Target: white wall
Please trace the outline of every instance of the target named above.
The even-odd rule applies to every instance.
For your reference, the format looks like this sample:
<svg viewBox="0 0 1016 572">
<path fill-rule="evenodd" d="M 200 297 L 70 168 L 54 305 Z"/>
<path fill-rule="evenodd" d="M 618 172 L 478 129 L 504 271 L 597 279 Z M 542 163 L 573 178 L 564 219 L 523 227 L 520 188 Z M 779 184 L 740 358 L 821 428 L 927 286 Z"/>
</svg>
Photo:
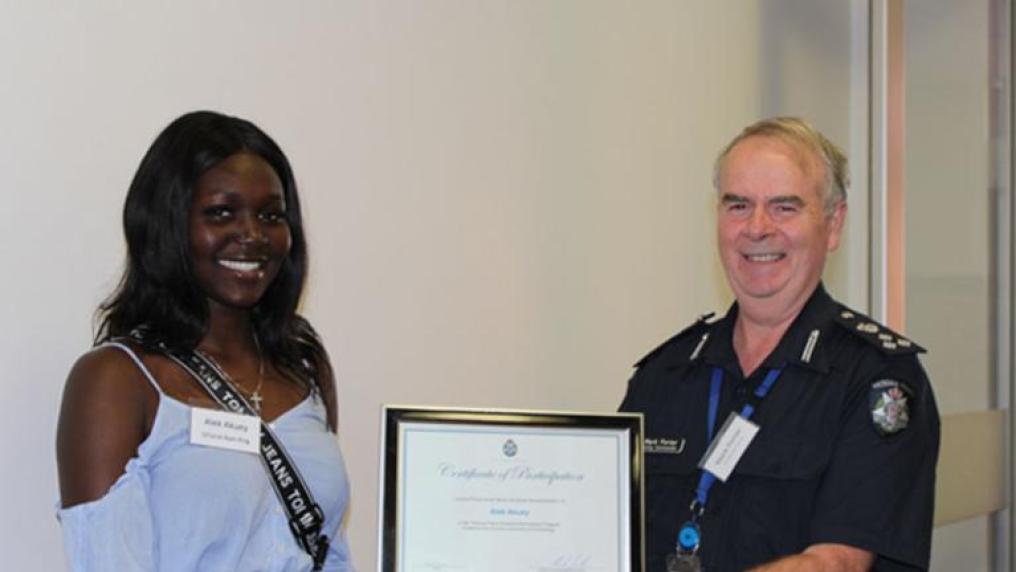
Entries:
<svg viewBox="0 0 1016 572">
<path fill-rule="evenodd" d="M 374 568 L 378 413 L 382 402 L 612 411 L 620 399 L 632 362 L 702 311 L 721 310 L 729 300 L 713 252 L 710 168 L 715 151 L 741 127 L 764 113 L 803 112 L 852 149 L 850 20 L 852 7 L 830 0 L 803 10 L 786 2 L 557 1 L 301 2 L 282 9 L 272 2 L 182 2 L 139 5 L 108 0 L 87 3 L 0 2 L 0 171 L 5 174 L 0 202 L 0 257 L 6 268 L 0 287 L 0 359 L 5 371 L 6 414 L 1 417 L 4 503 L 0 524 L 6 567 L 57 570 L 62 561 L 52 505 L 57 491 L 52 439 L 63 379 L 74 358 L 89 347 L 91 312 L 117 279 L 123 250 L 118 217 L 128 181 L 148 143 L 169 120 L 188 109 L 213 108 L 251 118 L 278 139 L 294 164 L 307 212 L 313 269 L 304 310 L 324 335 L 339 376 L 341 441 L 352 477 L 354 499 L 348 527 L 356 561 L 364 571 Z M 865 300 L 852 268 L 863 271 L 864 234 L 855 230 L 830 287 L 856 304 Z"/>
</svg>

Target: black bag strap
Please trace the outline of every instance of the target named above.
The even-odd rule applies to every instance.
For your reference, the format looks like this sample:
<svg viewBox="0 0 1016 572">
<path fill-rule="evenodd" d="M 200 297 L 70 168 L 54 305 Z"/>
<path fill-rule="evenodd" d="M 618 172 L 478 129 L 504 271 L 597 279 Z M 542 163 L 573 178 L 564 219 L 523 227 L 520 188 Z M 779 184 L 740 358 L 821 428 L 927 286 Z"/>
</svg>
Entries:
<svg viewBox="0 0 1016 572">
<path fill-rule="evenodd" d="M 278 439 L 262 419 L 260 425 L 260 452 L 262 463 L 277 496 L 287 513 L 289 526 L 298 543 L 311 557 L 314 563 L 314 570 L 321 570 L 328 550 L 329 540 L 323 532 L 324 516 L 323 512 L 312 496 L 296 466 Z M 197 351 L 173 350 L 160 344 L 159 349 L 195 379 L 202 387 L 223 409 L 235 413 L 257 416 L 245 397 L 232 385 L 227 376 L 213 361 Z"/>
</svg>

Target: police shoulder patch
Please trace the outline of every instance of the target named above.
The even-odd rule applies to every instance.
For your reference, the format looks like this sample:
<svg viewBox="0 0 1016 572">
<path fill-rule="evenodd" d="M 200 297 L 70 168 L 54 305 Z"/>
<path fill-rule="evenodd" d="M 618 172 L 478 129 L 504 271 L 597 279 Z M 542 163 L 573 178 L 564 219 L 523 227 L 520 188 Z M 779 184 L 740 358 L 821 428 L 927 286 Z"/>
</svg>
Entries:
<svg viewBox="0 0 1016 572">
<path fill-rule="evenodd" d="M 892 379 L 879 379 L 871 384 L 868 400 L 872 423 L 879 434 L 885 436 L 897 433 L 905 429 L 909 423 L 910 415 L 910 401 L 913 394 L 910 388 L 903 382 Z"/>
<path fill-rule="evenodd" d="M 905 337 L 876 322 L 871 318 L 842 306 L 837 312 L 835 319 L 836 323 L 847 330 L 885 353 L 890 355 L 919 353 L 926 351 L 922 347 Z"/>
</svg>

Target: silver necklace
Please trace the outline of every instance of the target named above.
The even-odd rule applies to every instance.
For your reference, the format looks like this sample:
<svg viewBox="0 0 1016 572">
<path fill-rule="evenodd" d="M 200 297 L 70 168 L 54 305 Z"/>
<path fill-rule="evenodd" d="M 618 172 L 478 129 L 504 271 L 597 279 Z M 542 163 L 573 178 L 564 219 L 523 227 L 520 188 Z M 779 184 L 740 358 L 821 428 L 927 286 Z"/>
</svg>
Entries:
<svg viewBox="0 0 1016 572">
<path fill-rule="evenodd" d="M 258 381 L 253 391 L 249 395 L 249 400 L 254 411 L 260 418 L 261 414 L 263 398 L 260 392 L 263 386 L 264 378 L 264 364 L 263 355 L 259 341 L 256 335 L 253 338 L 257 352 L 258 358 Z M 217 368 L 224 378 L 228 380 L 241 391 L 245 391 L 210 354 L 199 350 L 194 350 L 206 358 Z"/>
<path fill-rule="evenodd" d="M 263 399 L 260 393 L 263 385 L 264 377 L 264 363 L 262 350 L 256 333 L 253 337 L 258 356 L 258 382 L 254 390 L 250 396 L 250 401 L 252 402 L 252 406 L 259 417 L 261 416 L 262 404 Z"/>
</svg>

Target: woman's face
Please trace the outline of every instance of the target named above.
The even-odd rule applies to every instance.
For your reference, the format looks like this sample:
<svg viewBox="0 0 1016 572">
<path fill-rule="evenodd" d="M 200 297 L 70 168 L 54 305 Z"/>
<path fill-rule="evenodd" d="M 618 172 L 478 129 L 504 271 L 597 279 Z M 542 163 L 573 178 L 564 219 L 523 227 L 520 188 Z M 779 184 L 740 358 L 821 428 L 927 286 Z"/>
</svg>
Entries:
<svg viewBox="0 0 1016 572">
<path fill-rule="evenodd" d="M 291 241 L 283 187 L 273 168 L 258 155 L 239 153 L 227 158 L 203 174 L 196 183 L 189 215 L 190 252 L 197 280 L 212 306 L 234 309 L 250 309 L 256 305 L 277 275 L 289 252 Z"/>
</svg>

